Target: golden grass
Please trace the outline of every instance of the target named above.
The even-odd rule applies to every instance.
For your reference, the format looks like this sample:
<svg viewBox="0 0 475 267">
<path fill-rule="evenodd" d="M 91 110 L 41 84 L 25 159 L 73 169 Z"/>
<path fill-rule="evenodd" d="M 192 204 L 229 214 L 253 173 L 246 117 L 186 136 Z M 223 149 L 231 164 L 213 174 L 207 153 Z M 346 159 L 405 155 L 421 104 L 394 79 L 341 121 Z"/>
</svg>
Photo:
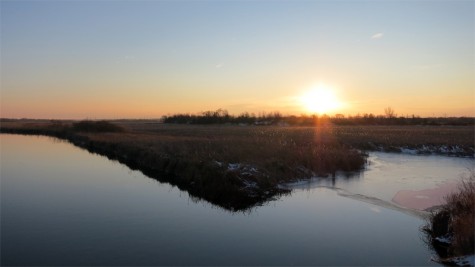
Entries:
<svg viewBox="0 0 475 267">
<path fill-rule="evenodd" d="M 442 262 L 450 262 L 450 259 L 454 257 L 475 254 L 475 173 L 473 170 L 469 176 L 464 178 L 458 192 L 452 194 L 446 197 L 447 203 L 431 216 L 428 223 L 425 227 L 425 231 L 429 234 L 429 239 L 431 246 L 438 252 Z M 450 243 L 440 242 L 440 237 L 450 240 Z"/>
</svg>

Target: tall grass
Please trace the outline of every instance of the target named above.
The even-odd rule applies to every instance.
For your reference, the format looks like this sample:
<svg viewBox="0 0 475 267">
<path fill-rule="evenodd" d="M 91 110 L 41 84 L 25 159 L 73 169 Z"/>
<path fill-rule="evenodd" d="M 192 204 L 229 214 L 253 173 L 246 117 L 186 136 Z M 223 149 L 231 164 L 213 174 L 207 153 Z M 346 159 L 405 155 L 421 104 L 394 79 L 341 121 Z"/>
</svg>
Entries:
<svg viewBox="0 0 475 267">
<path fill-rule="evenodd" d="M 447 197 L 447 203 L 446 210 L 451 215 L 451 219 L 449 227 L 453 234 L 453 239 L 451 248 L 453 255 L 458 255 L 473 254 L 475 248 L 474 244 L 475 226 L 475 175 L 473 171 L 470 176 L 461 183 L 460 190 L 457 194 L 453 194 Z"/>
<path fill-rule="evenodd" d="M 446 197 L 447 203 L 429 218 L 429 223 L 425 230 L 429 233 L 431 244 L 442 259 L 451 257 L 467 255 L 475 253 L 475 172 L 473 169 L 470 174 L 463 179 L 458 192 L 452 194 Z M 442 237 L 450 242 L 441 242 Z"/>
<path fill-rule="evenodd" d="M 473 157 L 475 153 L 474 146 L 475 128 L 466 126 L 335 126 L 333 129 L 334 136 L 342 143 L 358 148 L 366 150 L 382 150 L 390 152 L 399 152 L 401 148 L 408 148 L 420 150 L 423 154 L 425 149 L 428 153 L 432 153 L 449 154 L 457 156 Z M 449 149 L 454 149 L 454 152 L 444 152 L 442 148 Z"/>
</svg>

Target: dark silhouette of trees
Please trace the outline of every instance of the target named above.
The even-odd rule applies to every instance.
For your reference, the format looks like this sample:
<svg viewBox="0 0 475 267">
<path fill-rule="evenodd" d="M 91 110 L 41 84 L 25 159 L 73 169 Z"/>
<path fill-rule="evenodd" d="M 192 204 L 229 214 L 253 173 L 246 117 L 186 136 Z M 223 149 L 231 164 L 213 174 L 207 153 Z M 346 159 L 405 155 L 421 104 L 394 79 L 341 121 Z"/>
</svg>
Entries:
<svg viewBox="0 0 475 267">
<path fill-rule="evenodd" d="M 384 110 L 386 117 L 386 118 L 391 119 L 396 117 L 396 115 L 394 109 L 392 107 L 388 107 L 384 109 Z"/>
<path fill-rule="evenodd" d="M 279 112 L 261 113 L 257 115 L 253 113 L 244 112 L 238 115 L 230 115 L 228 111 L 224 109 L 220 109 L 213 111 L 206 111 L 196 114 L 176 114 L 162 117 L 163 123 L 188 124 L 234 124 L 257 125 L 283 125 L 306 126 L 313 126 L 319 124 L 331 123 L 337 125 L 475 125 L 475 118 L 471 117 L 451 117 L 423 118 L 414 115 L 410 116 L 397 116 L 393 108 L 387 107 L 384 115 L 377 115 L 370 113 L 358 114 L 353 116 L 349 115 L 337 114 L 333 116 L 323 115 L 299 115 L 301 116 L 290 115 L 284 116 Z"/>
</svg>

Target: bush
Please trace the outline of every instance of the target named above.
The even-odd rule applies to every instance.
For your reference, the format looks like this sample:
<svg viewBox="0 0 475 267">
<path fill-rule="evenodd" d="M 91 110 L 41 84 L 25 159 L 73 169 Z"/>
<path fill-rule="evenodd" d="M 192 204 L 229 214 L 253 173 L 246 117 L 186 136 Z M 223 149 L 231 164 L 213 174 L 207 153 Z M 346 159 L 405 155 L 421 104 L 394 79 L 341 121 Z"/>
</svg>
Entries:
<svg viewBox="0 0 475 267">
<path fill-rule="evenodd" d="M 473 254 L 475 250 L 474 240 L 475 230 L 475 174 L 473 171 L 471 176 L 464 180 L 460 188 L 460 192 L 448 196 L 447 200 L 448 202 L 446 208 L 451 216 L 451 220 L 449 224 L 449 229 L 453 234 L 453 240 L 451 245 L 452 253 L 457 256 L 462 255 Z"/>
<path fill-rule="evenodd" d="M 79 122 L 73 123 L 73 127 L 72 125 L 74 131 L 87 132 L 123 132 L 124 130 L 123 128 L 107 121 L 94 121 L 84 120 Z"/>
<path fill-rule="evenodd" d="M 470 175 L 462 181 L 459 192 L 447 196 L 447 204 L 429 218 L 429 223 L 425 230 L 430 234 L 430 242 L 432 246 L 438 253 L 441 258 L 448 258 L 473 254 L 475 250 L 475 171 L 472 171 Z M 440 243 L 441 238 L 448 240 L 449 243 L 444 242 Z"/>
</svg>

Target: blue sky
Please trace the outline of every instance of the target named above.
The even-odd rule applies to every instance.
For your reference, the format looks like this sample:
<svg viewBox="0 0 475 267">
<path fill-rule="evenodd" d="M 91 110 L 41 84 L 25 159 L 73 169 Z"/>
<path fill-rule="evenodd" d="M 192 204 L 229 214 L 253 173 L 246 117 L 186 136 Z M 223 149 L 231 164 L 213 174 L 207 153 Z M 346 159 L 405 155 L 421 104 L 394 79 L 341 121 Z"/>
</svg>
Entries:
<svg viewBox="0 0 475 267">
<path fill-rule="evenodd" d="M 232 113 L 280 110 L 285 113 L 301 114 L 306 111 L 296 99 L 316 83 L 326 83 L 345 105 L 334 113 L 352 114 L 369 112 L 380 114 L 386 106 L 392 106 L 399 114 L 442 115 L 475 115 L 474 83 L 474 1 L 179 1 L 1 1 L 1 117 L 79 118 L 158 117 L 168 113 L 200 111 L 225 107 Z"/>
</svg>

